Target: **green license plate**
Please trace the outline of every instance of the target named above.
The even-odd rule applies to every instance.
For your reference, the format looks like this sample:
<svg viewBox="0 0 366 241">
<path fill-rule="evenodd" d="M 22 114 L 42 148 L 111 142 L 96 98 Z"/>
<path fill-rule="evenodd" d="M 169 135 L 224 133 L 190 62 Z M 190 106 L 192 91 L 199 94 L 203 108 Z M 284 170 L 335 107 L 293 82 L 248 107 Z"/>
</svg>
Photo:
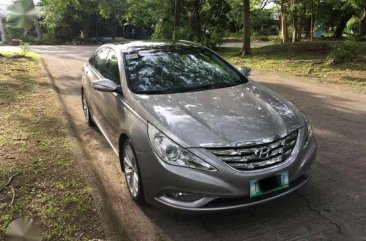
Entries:
<svg viewBox="0 0 366 241">
<path fill-rule="evenodd" d="M 289 183 L 288 172 L 282 172 L 284 173 L 277 174 L 277 175 L 262 179 L 256 180 L 251 180 L 250 183 L 250 198 L 253 198 L 259 196 L 276 191 L 287 188 L 289 187 Z"/>
</svg>

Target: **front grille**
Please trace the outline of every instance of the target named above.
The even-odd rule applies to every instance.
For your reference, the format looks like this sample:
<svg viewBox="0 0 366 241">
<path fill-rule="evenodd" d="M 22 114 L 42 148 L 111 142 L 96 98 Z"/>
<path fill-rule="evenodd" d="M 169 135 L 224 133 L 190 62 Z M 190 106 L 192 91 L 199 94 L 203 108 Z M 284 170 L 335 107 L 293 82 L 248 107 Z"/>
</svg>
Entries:
<svg viewBox="0 0 366 241">
<path fill-rule="evenodd" d="M 291 154 L 296 144 L 297 136 L 299 131 L 294 131 L 282 138 L 275 141 L 261 144 L 242 147 L 228 148 L 215 148 L 208 148 L 206 149 L 232 167 L 238 170 L 254 170 L 261 169 L 278 164 L 285 161 Z"/>
</svg>

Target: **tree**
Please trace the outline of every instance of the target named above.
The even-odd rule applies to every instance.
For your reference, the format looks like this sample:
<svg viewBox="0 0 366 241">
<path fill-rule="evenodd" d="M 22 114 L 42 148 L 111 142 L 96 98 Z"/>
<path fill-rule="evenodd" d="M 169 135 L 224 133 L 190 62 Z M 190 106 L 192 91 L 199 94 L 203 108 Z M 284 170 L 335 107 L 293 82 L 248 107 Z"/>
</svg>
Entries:
<svg viewBox="0 0 366 241">
<path fill-rule="evenodd" d="M 37 34 L 37 36 L 40 40 L 41 36 L 41 33 L 37 15 L 36 13 L 35 6 L 33 0 L 17 0 L 9 7 L 10 13 L 10 14 L 8 18 L 9 22 L 15 23 L 14 24 L 18 27 L 24 29 L 24 37 L 30 29 L 34 27 L 35 27 Z"/>
<path fill-rule="evenodd" d="M 66 41 L 71 40 L 79 35 L 80 30 L 82 30 L 86 36 L 95 36 L 97 37 L 108 32 L 112 32 L 112 36 L 117 27 L 122 24 L 122 19 L 125 15 L 126 5 L 126 0 L 104 0 L 100 1 L 96 0 L 43 0 L 45 7 L 45 11 L 44 18 L 42 22 L 47 29 L 49 30 L 50 34 L 59 39 Z"/>
<path fill-rule="evenodd" d="M 227 31 L 229 24 L 228 14 L 231 10 L 230 6 L 226 1 L 218 0 L 168 0 L 170 1 L 155 0 L 157 2 L 153 8 L 151 16 L 149 18 L 154 20 L 154 31 L 153 38 L 160 39 L 165 39 L 169 40 L 173 39 L 184 39 L 198 42 L 209 47 L 214 48 L 221 44 Z"/>
<path fill-rule="evenodd" d="M 287 17 L 286 8 L 287 0 L 281 0 L 281 4 L 280 8 L 281 14 L 281 34 L 283 44 L 288 42 L 288 34 Z"/>
<path fill-rule="evenodd" d="M 114 39 L 117 33 L 118 29 L 118 27 L 122 26 L 122 19 L 125 14 L 125 10 L 127 7 L 127 2 L 124 0 L 100 0 L 98 6 L 100 15 L 106 20 L 108 24 L 108 28 L 112 34 L 112 38 Z"/>
<path fill-rule="evenodd" d="M 366 35 L 366 6 L 363 11 L 362 16 L 360 20 L 359 34 L 360 36 L 361 37 L 365 35 Z"/>
<path fill-rule="evenodd" d="M 361 6 L 365 4 L 363 0 L 323 0 L 319 2 L 319 11 L 317 23 L 330 28 L 335 29 L 333 36 L 338 39 L 342 38 L 344 30 L 348 21 L 353 17 L 351 16 L 357 16 L 361 15 L 361 11 L 362 7 Z"/>
<path fill-rule="evenodd" d="M 250 9 L 250 1 L 248 0 L 243 0 L 243 16 L 244 14 L 243 21 L 243 46 L 241 50 L 241 55 L 243 56 L 248 55 L 252 55 L 251 47 L 250 43 L 251 31 Z"/>
</svg>

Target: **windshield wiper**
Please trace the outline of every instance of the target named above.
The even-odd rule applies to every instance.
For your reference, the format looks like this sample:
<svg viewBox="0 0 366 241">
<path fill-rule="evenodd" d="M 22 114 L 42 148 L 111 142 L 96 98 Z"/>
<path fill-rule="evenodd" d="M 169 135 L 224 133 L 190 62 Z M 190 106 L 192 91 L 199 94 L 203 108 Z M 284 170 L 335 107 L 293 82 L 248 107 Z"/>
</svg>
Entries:
<svg viewBox="0 0 366 241">
<path fill-rule="evenodd" d="M 225 88 L 235 86 L 240 84 L 242 83 L 235 83 L 227 84 L 221 83 L 219 84 L 209 84 L 203 85 L 187 88 L 172 89 L 166 90 L 159 90 L 143 91 L 134 92 L 137 94 L 161 94 L 166 94 L 181 93 L 195 91 L 208 90 L 212 89 Z"/>
<path fill-rule="evenodd" d="M 208 84 L 194 87 L 183 89 L 181 92 L 197 91 L 204 90 L 216 89 L 221 88 L 225 88 L 235 86 L 241 83 L 233 83 L 229 84 L 225 83 L 226 84 L 221 83 L 219 84 Z"/>
</svg>

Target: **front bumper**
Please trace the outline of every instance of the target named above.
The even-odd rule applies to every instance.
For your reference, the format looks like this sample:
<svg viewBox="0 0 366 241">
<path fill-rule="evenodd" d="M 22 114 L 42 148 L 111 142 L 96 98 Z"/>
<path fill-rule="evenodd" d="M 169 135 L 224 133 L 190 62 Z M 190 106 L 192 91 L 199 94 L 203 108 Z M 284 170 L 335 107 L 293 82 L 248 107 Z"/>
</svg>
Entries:
<svg viewBox="0 0 366 241">
<path fill-rule="evenodd" d="M 239 171 L 234 169 L 204 149 L 196 148 L 189 150 L 191 151 L 217 168 L 218 172 L 208 172 L 182 167 L 169 165 L 163 162 L 154 154 L 153 150 L 145 152 L 136 152 L 139 161 L 146 202 L 152 205 L 163 209 L 186 212 L 210 212 L 230 210 L 256 205 L 281 197 L 296 190 L 308 182 L 310 173 L 310 167 L 316 157 L 317 146 L 315 138 L 311 138 L 305 148 L 302 142 L 304 133 L 300 130 L 300 134 L 292 156 L 282 163 L 278 165 L 259 170 L 249 171 Z M 288 188 L 261 196 L 256 198 L 249 198 L 249 180 L 266 178 L 282 172 L 288 172 L 290 185 Z M 177 200 L 165 194 L 170 192 L 179 192 L 195 194 L 203 197 L 189 202 Z"/>
</svg>

